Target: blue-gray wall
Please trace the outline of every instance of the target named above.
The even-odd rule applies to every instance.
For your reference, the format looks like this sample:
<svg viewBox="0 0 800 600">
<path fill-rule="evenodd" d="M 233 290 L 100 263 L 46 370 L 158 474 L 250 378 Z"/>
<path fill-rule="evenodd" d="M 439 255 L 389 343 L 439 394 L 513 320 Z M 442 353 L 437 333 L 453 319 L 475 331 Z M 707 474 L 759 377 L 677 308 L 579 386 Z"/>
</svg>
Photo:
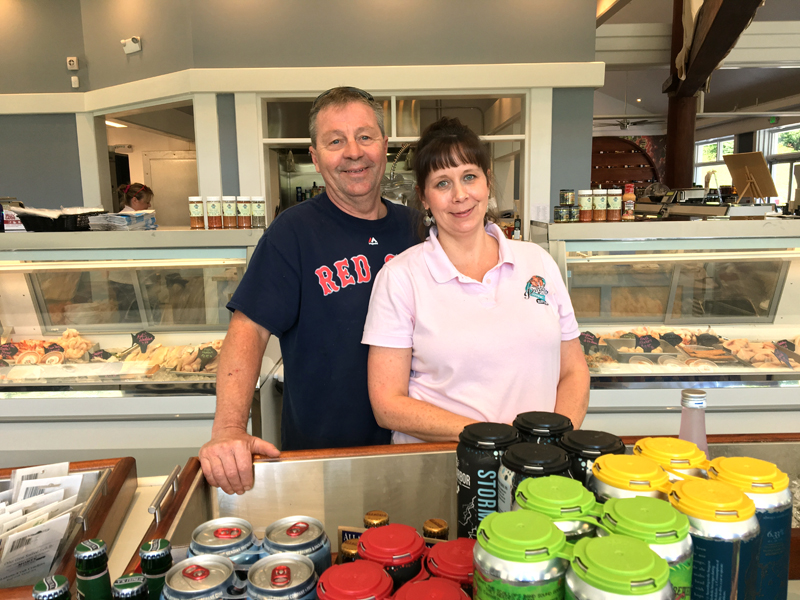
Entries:
<svg viewBox="0 0 800 600">
<path fill-rule="evenodd" d="M 235 99 L 233 94 L 217 94 L 217 109 L 220 151 L 222 195 L 239 195 L 240 191 L 239 183 L 237 139 L 235 109 Z"/>
<path fill-rule="evenodd" d="M 591 149 L 593 106 L 593 90 L 582 88 L 553 89 L 551 165 L 551 187 L 550 202 L 552 207 L 558 204 L 558 193 L 560 189 L 590 189 L 591 177 Z"/>
<path fill-rule="evenodd" d="M 39 208 L 58 208 L 62 206 L 78 206 L 83 204 L 77 136 L 76 120 L 74 114 L 49 114 L 45 115 L 0 115 L 0 196 L 15 197 L 27 206 Z"/>
</svg>

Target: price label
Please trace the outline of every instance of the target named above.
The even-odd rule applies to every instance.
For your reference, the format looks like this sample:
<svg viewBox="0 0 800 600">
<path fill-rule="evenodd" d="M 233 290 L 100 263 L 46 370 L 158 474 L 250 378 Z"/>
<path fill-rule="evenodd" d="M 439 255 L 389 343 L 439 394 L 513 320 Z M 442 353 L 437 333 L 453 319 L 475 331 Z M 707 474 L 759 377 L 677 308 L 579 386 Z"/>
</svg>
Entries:
<svg viewBox="0 0 800 600">
<path fill-rule="evenodd" d="M 795 343 L 789 340 L 783 339 L 785 340 L 781 340 L 776 343 L 777 345 L 793 352 L 796 351 L 796 347 Z"/>
<path fill-rule="evenodd" d="M 55 343 L 53 343 L 44 347 L 44 349 L 45 353 L 56 352 L 64 352 L 64 348 L 59 345 Z"/>
<path fill-rule="evenodd" d="M 783 365 L 787 367 L 792 368 L 792 366 L 787 355 L 781 350 L 776 348 L 774 351 L 774 354 Z"/>
<path fill-rule="evenodd" d="M 213 347 L 209 346 L 203 348 L 199 351 L 198 356 L 201 362 L 200 367 L 201 372 L 205 366 L 217 356 L 217 351 Z"/>
<path fill-rule="evenodd" d="M 643 336 L 636 336 L 636 346 L 641 348 L 648 353 L 659 347 L 660 347 L 660 341 L 652 336 L 648 335 Z"/>
<path fill-rule="evenodd" d="M 666 342 L 673 346 L 677 346 L 683 342 L 683 338 L 679 335 L 673 332 L 669 332 L 661 335 L 661 339 Z"/>
<path fill-rule="evenodd" d="M 10 343 L 0 345 L 0 356 L 4 359 L 12 358 L 18 353 L 18 349 L 15 345 Z"/>
<path fill-rule="evenodd" d="M 106 360 L 107 360 L 113 356 L 112 354 L 104 350 L 99 350 L 93 353 L 92 352 L 92 357 L 97 359 Z"/>
<path fill-rule="evenodd" d="M 148 347 L 155 339 L 154 335 L 144 330 L 132 335 L 132 343 L 138 345 L 142 353 L 146 352 Z"/>
<path fill-rule="evenodd" d="M 599 341 L 598 337 L 594 334 L 590 332 L 586 331 L 581 333 L 579 337 L 580 342 L 584 348 L 584 352 L 588 352 L 589 347 L 594 345 L 598 345 Z"/>
</svg>

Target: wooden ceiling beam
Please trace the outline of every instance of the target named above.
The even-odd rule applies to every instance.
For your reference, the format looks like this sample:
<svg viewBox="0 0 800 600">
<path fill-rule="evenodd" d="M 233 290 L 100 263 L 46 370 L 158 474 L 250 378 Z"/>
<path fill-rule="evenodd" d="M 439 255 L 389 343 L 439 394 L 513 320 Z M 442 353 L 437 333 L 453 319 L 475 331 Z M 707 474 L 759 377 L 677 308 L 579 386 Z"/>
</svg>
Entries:
<svg viewBox="0 0 800 600">
<path fill-rule="evenodd" d="M 664 85 L 668 88 L 674 88 L 674 96 L 687 98 L 693 96 L 703 87 L 712 73 L 730 51 L 753 17 L 762 0 L 705 0 L 698 14 L 694 38 L 686 71 L 686 78 L 675 85 L 674 78 L 671 86 Z"/>
</svg>

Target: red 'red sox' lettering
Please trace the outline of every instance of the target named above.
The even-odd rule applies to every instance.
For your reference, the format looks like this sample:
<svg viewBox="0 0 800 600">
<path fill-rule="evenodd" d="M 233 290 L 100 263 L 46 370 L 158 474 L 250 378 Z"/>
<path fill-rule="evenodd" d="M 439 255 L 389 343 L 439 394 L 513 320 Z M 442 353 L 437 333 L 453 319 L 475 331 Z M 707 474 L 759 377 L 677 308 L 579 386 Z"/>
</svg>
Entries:
<svg viewBox="0 0 800 600">
<path fill-rule="evenodd" d="M 357 255 L 350 259 L 344 258 L 335 262 L 334 265 L 335 271 L 324 265 L 315 270 L 316 275 L 325 297 L 342 289 L 351 285 L 371 282 L 371 269 L 367 257 L 363 255 Z M 350 261 L 352 261 L 355 274 L 358 279 L 354 278 L 350 271 Z M 334 272 L 339 283 L 334 280 Z"/>
</svg>

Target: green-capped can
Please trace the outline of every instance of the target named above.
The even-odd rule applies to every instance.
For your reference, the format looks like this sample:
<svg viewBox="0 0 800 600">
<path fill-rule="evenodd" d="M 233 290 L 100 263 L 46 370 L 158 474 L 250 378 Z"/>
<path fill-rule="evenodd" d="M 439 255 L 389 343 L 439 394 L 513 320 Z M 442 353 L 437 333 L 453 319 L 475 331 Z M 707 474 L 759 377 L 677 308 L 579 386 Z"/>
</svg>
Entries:
<svg viewBox="0 0 800 600">
<path fill-rule="evenodd" d="M 68 579 L 62 575 L 55 575 L 46 577 L 35 584 L 33 587 L 32 595 L 35 600 L 70 600 L 70 584 Z"/>
<path fill-rule="evenodd" d="M 135 573 L 128 573 L 115 580 L 112 586 L 112 595 L 114 599 L 135 600 L 148 600 L 149 595 L 146 577 L 144 575 Z"/>
<path fill-rule="evenodd" d="M 77 596 L 78 600 L 108 600 L 112 599 L 110 578 L 108 570 L 108 560 L 107 547 L 104 541 L 100 539 L 89 539 L 81 542 L 76 546 L 74 554 L 76 561 Z"/>
<path fill-rule="evenodd" d="M 668 562 L 670 570 L 669 579 L 677 598 L 691 600 L 691 590 L 693 551 L 692 539 L 689 533 L 689 519 L 665 501 L 656 498 L 644 497 L 622 499 L 611 498 L 603 506 L 603 515 L 600 523 L 613 533 L 629 536 L 645 542 L 655 553 Z M 598 536 L 606 535 L 605 531 L 598 529 Z"/>
<path fill-rule="evenodd" d="M 166 574 L 172 566 L 173 562 L 171 552 L 171 544 L 167 539 L 161 538 L 157 538 L 143 544 L 139 551 L 142 573 L 146 576 L 150 598 L 156 600 L 160 597 Z"/>
<path fill-rule="evenodd" d="M 613 535 L 608 537 L 584 538 L 574 546 L 574 556 L 566 575 L 566 600 L 617 600 L 624 597 L 634 597 L 640 600 L 675 600 L 675 594 L 669 582 L 669 570 L 667 562 L 650 549 L 646 543 L 634 538 L 621 535 Z"/>
<path fill-rule="evenodd" d="M 578 481 L 564 476 L 552 475 L 547 477 L 526 479 L 518 487 L 512 510 L 529 510 L 543 514 L 551 518 L 557 527 L 564 533 L 569 544 L 573 544 L 585 537 L 594 537 L 596 529 L 596 520 L 593 515 L 597 504 L 595 496 Z"/>
<path fill-rule="evenodd" d="M 484 518 L 479 527 L 474 552 L 474 599 L 479 600 L 498 600 L 510 598 L 517 600 L 540 600 L 562 598 L 564 593 L 564 576 L 568 563 L 565 551 L 566 539 L 564 533 L 554 525 L 551 519 L 544 515 L 529 510 L 501 513 L 493 513 Z"/>
</svg>

